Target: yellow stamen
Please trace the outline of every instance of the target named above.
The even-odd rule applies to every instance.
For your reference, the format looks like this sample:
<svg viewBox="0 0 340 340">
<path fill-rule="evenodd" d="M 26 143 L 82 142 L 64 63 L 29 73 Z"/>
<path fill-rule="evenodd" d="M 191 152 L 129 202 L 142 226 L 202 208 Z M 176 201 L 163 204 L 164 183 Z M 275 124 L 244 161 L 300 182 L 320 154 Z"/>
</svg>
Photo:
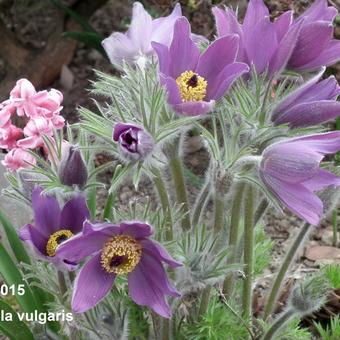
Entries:
<svg viewBox="0 0 340 340">
<path fill-rule="evenodd" d="M 105 244 L 102 250 L 101 255 L 101 264 L 104 270 L 109 273 L 121 274 L 125 274 L 131 272 L 136 266 L 139 262 L 141 258 L 142 252 L 142 247 L 138 241 L 131 237 L 126 235 L 120 235 L 112 238 L 107 242 Z"/>
<path fill-rule="evenodd" d="M 204 99 L 206 95 L 207 81 L 202 77 L 192 71 L 185 71 L 175 80 L 179 88 L 180 93 L 182 102 L 195 101 L 200 101 Z"/>
<path fill-rule="evenodd" d="M 56 255 L 56 249 L 58 246 L 60 244 L 68 239 L 73 236 L 73 233 L 69 230 L 59 230 L 51 235 L 47 243 L 46 248 L 46 252 L 48 256 L 52 257 Z"/>
</svg>

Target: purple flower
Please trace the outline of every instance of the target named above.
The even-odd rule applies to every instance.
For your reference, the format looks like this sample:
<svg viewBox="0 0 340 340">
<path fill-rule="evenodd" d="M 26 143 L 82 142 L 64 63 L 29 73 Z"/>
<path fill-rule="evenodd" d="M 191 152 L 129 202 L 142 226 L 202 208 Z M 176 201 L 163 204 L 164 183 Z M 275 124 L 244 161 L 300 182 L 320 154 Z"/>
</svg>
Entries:
<svg viewBox="0 0 340 340">
<path fill-rule="evenodd" d="M 328 186 L 340 186 L 340 178 L 329 172 L 319 167 L 321 161 L 326 154 L 333 154 L 340 150 L 340 131 L 333 132 L 294 138 L 273 144 L 265 149 L 263 153 L 259 171 L 262 181 L 277 199 L 298 216 L 311 224 L 318 225 L 323 214 L 323 203 L 314 192 L 319 191 Z"/>
<path fill-rule="evenodd" d="M 117 123 L 114 128 L 113 136 L 113 140 L 119 144 L 119 148 L 120 152 L 124 159 L 126 159 L 130 161 L 134 161 L 144 159 L 151 154 L 154 148 L 154 142 L 152 136 L 148 133 L 141 127 L 131 124 Z"/>
<path fill-rule="evenodd" d="M 268 69 L 269 75 L 273 75 L 282 71 L 286 66 L 295 46 L 302 23 L 298 23 L 292 27 L 293 12 L 289 11 L 281 15 L 274 22 L 270 22 L 269 11 L 262 0 L 250 0 L 243 23 L 242 25 L 238 22 L 236 13 L 231 9 L 222 10 L 216 7 L 212 10 L 215 18 L 217 31 L 219 38 L 231 34 L 236 34 L 239 38 L 239 44 L 240 46 L 236 60 L 247 63 L 249 66 L 254 65 L 257 73 L 262 73 Z"/>
<path fill-rule="evenodd" d="M 28 223 L 20 229 L 19 234 L 20 239 L 31 245 L 36 253 L 44 259 L 53 263 L 57 266 L 65 265 L 70 269 L 74 268 L 75 263 L 65 262 L 60 257 L 56 256 L 56 249 L 58 245 L 82 230 L 83 222 L 89 218 L 89 212 L 87 207 L 85 198 L 80 195 L 69 200 L 61 210 L 57 201 L 53 196 L 42 195 L 42 189 L 38 187 L 32 192 L 32 205 L 34 213 L 34 225 Z"/>
<path fill-rule="evenodd" d="M 176 20 L 172 42 L 169 48 L 166 45 L 154 42 L 152 44 L 158 56 L 161 82 L 166 87 L 168 94 L 168 102 L 177 113 L 194 116 L 204 114 L 212 110 L 216 100 L 221 98 L 236 79 L 241 75 L 249 70 L 246 64 L 235 62 L 238 49 L 238 37 L 235 35 L 230 35 L 219 39 L 215 41 L 201 54 L 198 48 L 193 41 L 190 35 L 190 25 L 188 21 L 184 16 Z"/>
<path fill-rule="evenodd" d="M 340 102 L 336 101 L 336 99 L 340 92 L 340 88 L 334 76 L 332 76 L 327 79 L 318 82 L 321 76 L 321 72 L 318 75 L 283 99 L 274 109 L 272 113 L 272 120 L 275 125 L 286 124 L 288 123 L 291 128 L 305 127 L 319 124 L 335 118 L 340 115 Z"/>
<path fill-rule="evenodd" d="M 296 45 L 289 61 L 289 66 L 294 69 L 308 71 L 317 69 L 322 66 L 326 66 L 336 63 L 340 58 L 340 41 L 333 39 L 334 29 L 332 23 L 337 13 L 337 9 L 333 7 L 327 7 L 327 0 L 316 0 L 308 10 L 303 13 L 300 17 L 296 19 L 293 25 L 302 25 L 302 27 Z"/>
<path fill-rule="evenodd" d="M 130 64 L 133 64 L 153 54 L 153 50 L 151 45 L 151 41 L 159 42 L 167 45 L 170 44 L 173 32 L 173 27 L 177 18 L 182 15 L 181 8 L 179 4 L 176 5 L 173 11 L 169 16 L 160 18 L 153 20 L 141 3 L 135 2 L 133 6 L 133 11 L 131 24 L 128 30 L 125 34 L 119 32 L 115 32 L 109 37 L 103 40 L 102 44 L 112 64 L 122 67 L 124 61 Z"/>
<path fill-rule="evenodd" d="M 181 266 L 166 251 L 159 243 L 149 240 L 152 230 L 149 225 L 141 222 L 122 222 L 119 226 L 106 223 L 93 225 L 86 222 L 83 229 L 83 233 L 67 241 L 60 246 L 57 251 L 57 255 L 72 262 L 78 262 L 88 256 L 93 255 L 85 264 L 78 274 L 75 283 L 72 300 L 72 308 L 74 312 L 79 313 L 85 312 L 100 302 L 110 291 L 117 275 L 127 274 L 129 294 L 136 304 L 150 307 L 158 314 L 167 318 L 171 316 L 171 311 L 165 299 L 165 295 L 179 297 L 180 295 L 168 280 L 166 272 L 161 262 L 165 262 L 171 267 Z"/>
</svg>

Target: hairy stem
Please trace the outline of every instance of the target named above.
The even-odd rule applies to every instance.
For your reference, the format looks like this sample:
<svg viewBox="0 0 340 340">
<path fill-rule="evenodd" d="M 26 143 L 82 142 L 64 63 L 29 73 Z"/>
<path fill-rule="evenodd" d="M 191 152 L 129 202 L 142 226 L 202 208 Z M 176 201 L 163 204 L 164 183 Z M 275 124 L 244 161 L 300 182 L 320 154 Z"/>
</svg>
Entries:
<svg viewBox="0 0 340 340">
<path fill-rule="evenodd" d="M 192 225 L 195 226 L 199 223 L 205 204 L 209 198 L 210 194 L 210 181 L 206 181 L 197 198 L 194 207 L 192 218 Z"/>
<path fill-rule="evenodd" d="M 114 201 L 114 197 L 113 193 L 110 193 L 107 198 L 104 209 L 103 215 L 103 219 L 106 220 L 106 219 L 111 220 L 112 218 L 112 209 Z"/>
<path fill-rule="evenodd" d="M 295 257 L 296 253 L 302 244 L 304 239 L 308 233 L 311 224 L 305 223 L 299 232 L 287 253 L 283 262 L 275 279 L 267 300 L 266 306 L 265 307 L 263 319 L 265 320 L 268 318 L 272 311 L 276 301 L 281 285 L 290 266 Z"/>
<path fill-rule="evenodd" d="M 235 263 L 237 251 L 236 246 L 238 238 L 239 226 L 241 208 L 244 189 L 245 183 L 238 183 L 236 186 L 236 190 L 235 194 L 233 198 L 233 203 L 231 213 L 231 220 L 229 234 L 229 241 L 228 246 L 230 249 L 230 254 L 227 261 L 227 264 L 231 264 Z M 224 280 L 223 292 L 228 299 L 232 291 L 234 282 L 234 277 L 232 273 Z"/>
<path fill-rule="evenodd" d="M 182 162 L 178 154 L 170 160 L 169 164 L 172 174 L 177 201 L 180 204 L 182 204 L 185 215 L 181 221 L 182 229 L 185 231 L 190 230 L 191 226 L 190 220 L 189 207 L 183 170 L 182 166 Z"/>
<path fill-rule="evenodd" d="M 260 111 L 259 120 L 261 126 L 263 126 L 266 120 L 266 108 L 268 99 L 272 88 L 272 84 L 273 78 L 268 79 L 268 83 L 265 92 L 262 104 Z"/>
<path fill-rule="evenodd" d="M 212 288 L 209 284 L 203 291 L 201 296 L 201 300 L 199 309 L 198 314 L 198 320 L 200 320 L 206 312 L 208 308 L 209 304 L 210 295 L 211 289 Z"/>
<path fill-rule="evenodd" d="M 67 290 L 67 286 L 64 274 L 60 271 L 59 270 L 57 274 L 58 276 L 58 280 L 60 293 L 62 300 L 65 294 Z"/>
<path fill-rule="evenodd" d="M 333 232 L 332 243 L 333 247 L 336 247 L 338 242 L 338 225 L 337 216 L 338 212 L 336 208 L 335 208 L 332 213 L 332 226 Z"/>
<path fill-rule="evenodd" d="M 254 259 L 254 197 L 253 188 L 249 185 L 246 192 L 244 212 L 245 212 L 244 221 L 244 266 L 245 278 L 243 284 L 242 300 L 243 318 L 247 320 L 251 320 L 252 314 L 252 290 Z"/>
<path fill-rule="evenodd" d="M 214 201 L 214 229 L 214 233 L 216 236 L 220 230 L 221 232 L 222 226 L 223 228 L 224 214 L 224 210 L 225 206 L 223 197 L 220 193 L 216 192 L 215 194 Z"/>
<path fill-rule="evenodd" d="M 267 209 L 269 205 L 269 203 L 267 199 L 265 198 L 263 198 L 257 207 L 254 214 L 254 228 L 260 220 L 261 220 Z"/>
<path fill-rule="evenodd" d="M 274 337 L 277 332 L 281 328 L 293 317 L 295 313 L 293 309 L 288 309 L 288 310 L 281 314 L 273 323 L 269 329 L 264 335 L 262 338 L 262 340 L 267 340 L 274 339 Z"/>
<path fill-rule="evenodd" d="M 152 170 L 154 175 L 153 180 L 157 189 L 161 204 L 164 215 L 165 216 L 167 217 L 168 223 L 166 230 L 165 237 L 167 241 L 169 241 L 173 239 L 173 223 L 172 218 L 171 207 L 169 198 L 165 183 L 159 170 L 155 168 Z"/>
<path fill-rule="evenodd" d="M 172 320 L 168 319 L 163 319 L 162 322 L 162 338 L 160 339 L 165 340 L 170 340 L 170 321 Z"/>
</svg>

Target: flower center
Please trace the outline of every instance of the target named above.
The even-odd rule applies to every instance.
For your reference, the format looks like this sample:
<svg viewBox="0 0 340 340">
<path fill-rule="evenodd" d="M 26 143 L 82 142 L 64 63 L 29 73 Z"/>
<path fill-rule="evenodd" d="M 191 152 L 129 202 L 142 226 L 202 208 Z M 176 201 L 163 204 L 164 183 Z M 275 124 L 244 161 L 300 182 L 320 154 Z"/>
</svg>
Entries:
<svg viewBox="0 0 340 340">
<path fill-rule="evenodd" d="M 202 77 L 192 71 L 185 71 L 175 80 L 179 88 L 181 98 L 183 102 L 194 101 L 200 101 L 204 99 L 206 95 L 207 81 Z"/>
<path fill-rule="evenodd" d="M 109 273 L 121 274 L 125 274 L 131 272 L 136 266 L 139 262 L 141 258 L 142 252 L 142 248 L 138 241 L 131 237 L 126 235 L 120 235 L 112 238 L 106 242 L 102 250 L 101 255 L 101 264 L 104 270 Z"/>
<path fill-rule="evenodd" d="M 59 247 L 57 246 L 68 239 L 73 236 L 73 233 L 69 230 L 65 230 L 60 230 L 52 234 L 49 239 L 46 246 L 46 251 L 47 255 L 51 257 L 55 256 L 56 252 L 56 248 Z"/>
</svg>

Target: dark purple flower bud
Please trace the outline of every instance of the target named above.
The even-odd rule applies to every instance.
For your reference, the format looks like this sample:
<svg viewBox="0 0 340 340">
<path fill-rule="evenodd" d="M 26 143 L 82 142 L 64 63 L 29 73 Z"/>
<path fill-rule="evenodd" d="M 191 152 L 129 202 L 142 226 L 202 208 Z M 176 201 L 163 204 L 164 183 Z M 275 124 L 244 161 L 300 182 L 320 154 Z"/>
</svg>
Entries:
<svg viewBox="0 0 340 340">
<path fill-rule="evenodd" d="M 118 123 L 114 128 L 113 136 L 113 140 L 119 144 L 119 148 L 121 153 L 124 158 L 130 161 L 136 161 L 141 159 L 145 159 L 153 150 L 154 146 L 154 142 L 152 136 L 148 133 L 141 127 L 132 124 Z"/>
<path fill-rule="evenodd" d="M 86 184 L 88 176 L 87 168 L 80 151 L 76 146 L 69 144 L 62 150 L 62 157 L 59 168 L 59 177 L 62 184 L 70 186 L 77 185 L 81 188 Z"/>
</svg>

